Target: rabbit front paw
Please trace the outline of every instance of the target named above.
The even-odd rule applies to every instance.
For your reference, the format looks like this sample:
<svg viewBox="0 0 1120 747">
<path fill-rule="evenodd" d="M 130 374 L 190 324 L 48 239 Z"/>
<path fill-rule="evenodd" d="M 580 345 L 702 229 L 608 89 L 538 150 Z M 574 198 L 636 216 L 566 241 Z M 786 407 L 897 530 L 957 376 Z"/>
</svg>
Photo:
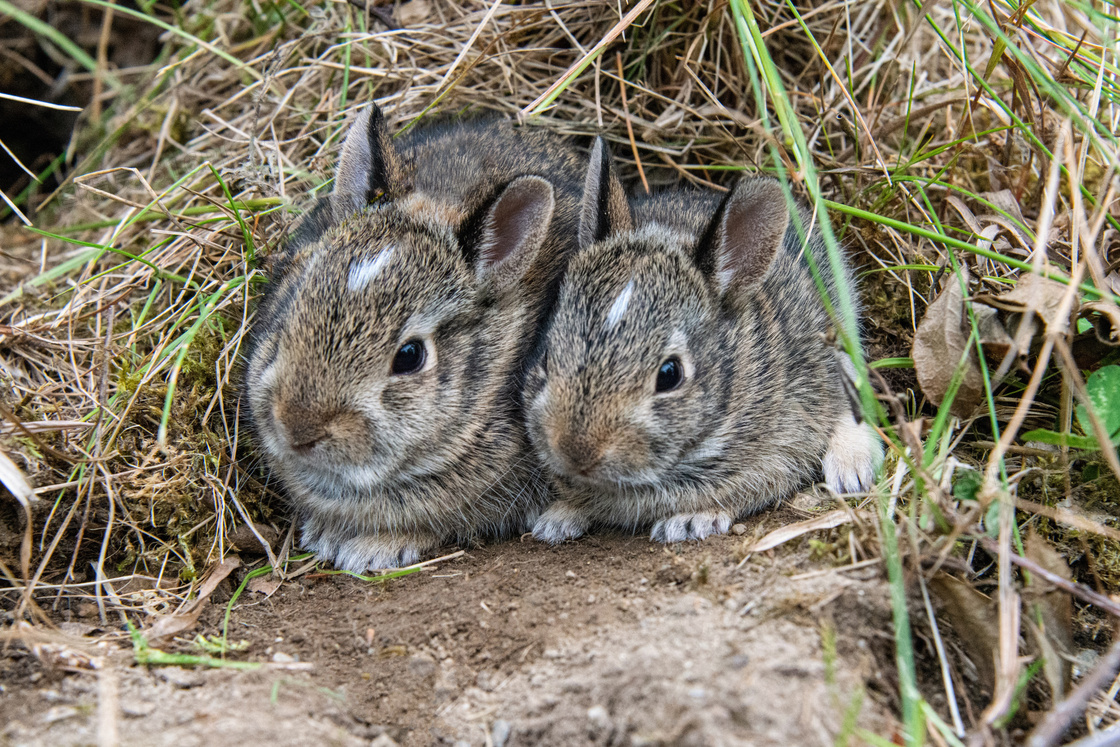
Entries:
<svg viewBox="0 0 1120 747">
<path fill-rule="evenodd" d="M 726 534 L 732 525 L 733 516 L 726 512 L 718 511 L 679 514 L 656 522 L 651 531 L 651 539 L 663 543 L 679 542 L 690 539 L 702 540 L 711 535 Z"/>
<path fill-rule="evenodd" d="M 537 520 L 533 527 L 532 532 L 534 538 L 552 544 L 556 544 L 583 536 L 591 523 L 585 511 L 573 504 L 565 501 L 558 501 L 550 506 Z"/>
<path fill-rule="evenodd" d="M 316 553 L 320 559 L 330 561 L 336 569 L 359 573 L 375 570 L 399 568 L 417 563 L 427 553 L 439 546 L 440 540 L 433 535 L 407 533 L 398 535 L 392 534 L 363 535 L 336 542 L 321 538 L 304 543 L 305 548 Z"/>
<path fill-rule="evenodd" d="M 883 460 L 883 445 L 876 431 L 867 423 L 857 423 L 851 416 L 847 416 L 839 423 L 831 437 L 828 449 L 823 460 L 823 469 L 826 485 L 837 494 L 865 492 L 871 489 L 877 472 Z"/>
</svg>

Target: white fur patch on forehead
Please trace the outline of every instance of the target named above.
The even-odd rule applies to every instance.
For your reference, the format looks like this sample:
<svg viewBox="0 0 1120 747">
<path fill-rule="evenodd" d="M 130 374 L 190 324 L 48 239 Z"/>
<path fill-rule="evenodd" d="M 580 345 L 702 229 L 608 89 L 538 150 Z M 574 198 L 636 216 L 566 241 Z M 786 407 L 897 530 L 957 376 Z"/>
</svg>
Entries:
<svg viewBox="0 0 1120 747">
<path fill-rule="evenodd" d="M 396 249 L 395 245 L 389 244 L 375 257 L 371 259 L 366 259 L 356 262 L 351 265 L 348 277 L 347 285 L 349 292 L 358 292 L 367 287 L 369 283 L 379 276 L 392 257 Z"/>
<path fill-rule="evenodd" d="M 630 303 L 634 288 L 634 280 L 631 278 L 627 284 L 619 295 L 614 301 L 607 315 L 605 322 L 605 328 L 608 330 L 615 328 L 622 319 L 625 314 Z"/>
</svg>

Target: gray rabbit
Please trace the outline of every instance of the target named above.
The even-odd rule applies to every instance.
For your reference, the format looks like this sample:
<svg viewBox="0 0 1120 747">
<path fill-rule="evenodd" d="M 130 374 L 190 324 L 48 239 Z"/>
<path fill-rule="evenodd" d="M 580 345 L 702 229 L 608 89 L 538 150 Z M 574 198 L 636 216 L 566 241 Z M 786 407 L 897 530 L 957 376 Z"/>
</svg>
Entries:
<svg viewBox="0 0 1120 747">
<path fill-rule="evenodd" d="M 547 134 L 515 128 L 505 121 L 448 122 L 415 128 L 393 142 L 380 109 L 370 104 L 359 114 L 344 143 L 333 194 L 311 210 L 274 262 L 274 277 L 255 317 L 244 385 L 256 440 L 268 466 L 279 477 L 301 521 L 302 544 L 339 568 L 357 572 L 412 563 L 444 543 L 526 530 L 547 500 L 547 489 L 525 434 L 519 389 L 525 367 L 568 251 L 574 249 L 584 160 Z"/>
<path fill-rule="evenodd" d="M 766 507 L 822 475 L 837 493 L 868 489 L 882 457 L 882 445 L 872 427 L 856 422 L 841 377 L 852 373 L 850 360 L 825 341 L 830 322 L 802 252 L 803 241 L 792 221 L 781 185 L 772 179 L 744 179 L 725 197 L 702 191 L 674 191 L 629 202 L 602 139 L 597 140 L 586 176 L 579 230 L 580 247 L 569 263 L 544 339 L 544 347 L 529 372 L 524 392 L 530 436 L 559 496 L 535 524 L 534 536 L 552 543 L 579 536 L 594 524 L 651 529 L 652 539 L 670 542 L 727 532 L 735 518 Z M 828 290 L 837 284 L 819 237 L 807 243 Z M 803 210 L 799 220 L 807 232 L 811 217 Z"/>
</svg>

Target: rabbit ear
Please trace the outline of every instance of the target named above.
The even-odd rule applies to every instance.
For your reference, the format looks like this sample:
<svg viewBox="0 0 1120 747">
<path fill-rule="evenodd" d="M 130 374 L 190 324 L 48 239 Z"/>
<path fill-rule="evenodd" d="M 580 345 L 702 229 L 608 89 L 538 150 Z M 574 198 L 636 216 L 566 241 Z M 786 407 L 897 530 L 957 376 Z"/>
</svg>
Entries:
<svg viewBox="0 0 1120 747">
<path fill-rule="evenodd" d="M 472 232 L 477 238 L 472 253 L 480 280 L 492 284 L 499 290 L 505 290 L 515 285 L 524 276 L 547 237 L 555 205 L 553 188 L 547 180 L 536 176 L 523 176 L 513 180 L 485 210 L 477 230 Z"/>
<path fill-rule="evenodd" d="M 771 179 L 744 179 L 725 197 L 697 250 L 697 263 L 703 272 L 713 278 L 720 293 L 726 292 L 729 287 L 749 284 L 759 279 L 765 274 L 782 245 L 789 222 L 789 211 L 784 192 L 779 182 Z"/>
<path fill-rule="evenodd" d="M 344 143 L 337 170 L 334 189 L 331 200 L 335 220 L 340 220 L 360 210 L 380 194 L 391 194 L 398 191 L 403 182 L 400 159 L 394 147 L 381 110 L 372 102 L 360 112 L 351 127 Z"/>
<path fill-rule="evenodd" d="M 598 136 L 595 140 L 585 181 L 578 236 L 580 248 L 584 248 L 615 234 L 632 230 L 632 219 L 624 188 L 618 176 L 606 144 L 602 137 Z"/>
</svg>

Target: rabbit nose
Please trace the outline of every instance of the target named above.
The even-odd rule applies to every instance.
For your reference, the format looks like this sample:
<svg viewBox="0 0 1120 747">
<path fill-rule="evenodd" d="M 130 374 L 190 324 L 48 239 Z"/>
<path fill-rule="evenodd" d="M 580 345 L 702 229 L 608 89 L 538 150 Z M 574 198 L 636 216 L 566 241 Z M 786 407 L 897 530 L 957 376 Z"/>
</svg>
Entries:
<svg viewBox="0 0 1120 747">
<path fill-rule="evenodd" d="M 603 450 L 595 446 L 590 438 L 585 435 L 568 433 L 561 436 L 553 449 L 560 454 L 569 470 L 583 477 L 589 476 L 599 465 L 602 460 Z"/>
<path fill-rule="evenodd" d="M 289 434 L 292 448 L 297 452 L 303 454 L 307 454 L 319 443 L 327 436 L 327 429 L 317 424 L 308 424 L 305 426 L 298 426 L 297 428 L 289 430 Z"/>
<path fill-rule="evenodd" d="M 357 436 L 356 430 L 360 425 L 360 416 L 352 412 L 317 413 L 306 407 L 289 405 L 278 409 L 277 418 L 286 434 L 289 445 L 296 452 L 305 455 L 309 453 L 319 444 L 341 438 Z"/>
<path fill-rule="evenodd" d="M 297 452 L 305 454 L 328 436 L 327 419 L 316 415 L 306 408 L 297 406 L 278 407 L 277 417 L 286 435 L 289 446 Z"/>
</svg>

